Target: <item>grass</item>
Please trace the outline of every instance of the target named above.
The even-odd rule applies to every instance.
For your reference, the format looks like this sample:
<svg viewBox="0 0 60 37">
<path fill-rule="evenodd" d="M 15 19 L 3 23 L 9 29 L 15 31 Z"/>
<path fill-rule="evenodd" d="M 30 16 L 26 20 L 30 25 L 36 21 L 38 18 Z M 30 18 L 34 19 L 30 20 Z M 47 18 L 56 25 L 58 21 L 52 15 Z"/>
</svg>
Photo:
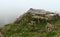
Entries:
<svg viewBox="0 0 60 37">
<path fill-rule="evenodd" d="M 6 25 L 1 29 L 1 34 L 2 32 L 3 37 L 11 37 L 9 36 L 16 37 L 55 37 L 59 32 L 60 34 L 60 18 L 59 18 L 55 21 L 49 21 L 54 23 L 51 24 L 54 25 L 55 29 L 54 27 L 53 31 L 50 32 L 46 31 L 45 27 L 47 22 L 45 19 L 41 20 L 40 18 L 41 23 L 37 23 L 32 25 L 30 24 L 29 24 L 32 19 L 33 19 L 29 13 L 28 13 L 24 15 L 23 16 L 23 17 L 17 21 L 14 22 L 14 23 Z M 35 21 L 37 21 L 36 18 Z"/>
</svg>

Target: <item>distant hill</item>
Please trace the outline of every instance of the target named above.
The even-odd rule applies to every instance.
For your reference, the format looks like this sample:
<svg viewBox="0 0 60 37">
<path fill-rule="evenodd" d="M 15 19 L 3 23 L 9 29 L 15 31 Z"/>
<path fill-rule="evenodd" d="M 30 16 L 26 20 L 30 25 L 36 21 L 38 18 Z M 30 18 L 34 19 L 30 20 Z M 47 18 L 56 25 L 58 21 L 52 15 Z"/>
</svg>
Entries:
<svg viewBox="0 0 60 37">
<path fill-rule="evenodd" d="M 18 18 L 17 19 L 14 23 L 8 24 L 1 28 L 0 31 L 3 37 L 59 37 L 60 35 L 60 16 L 56 13 L 51 12 L 43 10 L 37 9 L 31 9 L 33 8 L 30 9 L 24 14 Z"/>
</svg>

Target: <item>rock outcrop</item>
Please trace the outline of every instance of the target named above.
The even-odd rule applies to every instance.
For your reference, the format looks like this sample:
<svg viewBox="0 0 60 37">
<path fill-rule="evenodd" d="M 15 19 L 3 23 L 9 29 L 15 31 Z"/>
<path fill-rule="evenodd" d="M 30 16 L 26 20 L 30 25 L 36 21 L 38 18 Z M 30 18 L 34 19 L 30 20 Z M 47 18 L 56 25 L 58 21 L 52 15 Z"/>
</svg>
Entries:
<svg viewBox="0 0 60 37">
<path fill-rule="evenodd" d="M 56 13 L 51 13 L 41 9 L 35 9 L 31 8 L 31 9 L 27 11 L 32 15 L 33 18 L 39 18 L 49 20 L 54 19 L 59 17 L 56 16 L 60 16 Z"/>
</svg>

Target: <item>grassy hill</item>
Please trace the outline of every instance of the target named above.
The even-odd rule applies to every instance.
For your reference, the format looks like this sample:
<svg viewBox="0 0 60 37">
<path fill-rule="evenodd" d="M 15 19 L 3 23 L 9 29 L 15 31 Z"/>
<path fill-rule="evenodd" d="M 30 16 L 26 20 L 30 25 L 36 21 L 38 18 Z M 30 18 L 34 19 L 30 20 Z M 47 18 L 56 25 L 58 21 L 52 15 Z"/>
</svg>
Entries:
<svg viewBox="0 0 60 37">
<path fill-rule="evenodd" d="M 46 26 L 48 21 L 44 19 L 40 19 L 39 21 L 41 22 L 38 22 L 38 19 L 35 19 L 31 17 L 32 15 L 31 14 L 27 12 L 27 13 L 24 14 L 13 23 L 12 24 L 8 24 L 1 28 L 0 31 L 1 32 L 3 37 L 55 37 L 60 36 L 60 17 L 57 18 L 59 19 L 53 20 L 49 20 L 49 21 L 54 27 L 54 29 L 50 31 L 50 32 L 46 30 Z M 33 25 L 31 22 L 33 19 L 35 22 Z"/>
</svg>

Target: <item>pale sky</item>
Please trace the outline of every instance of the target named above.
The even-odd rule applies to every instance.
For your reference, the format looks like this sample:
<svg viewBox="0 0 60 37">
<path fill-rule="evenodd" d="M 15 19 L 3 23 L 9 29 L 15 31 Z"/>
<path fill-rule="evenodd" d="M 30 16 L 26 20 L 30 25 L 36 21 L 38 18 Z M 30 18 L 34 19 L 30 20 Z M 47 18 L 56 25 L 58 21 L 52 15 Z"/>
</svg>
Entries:
<svg viewBox="0 0 60 37">
<path fill-rule="evenodd" d="M 5 23 L 3 24 L 10 22 L 14 20 L 26 11 L 30 8 L 43 9 L 51 11 L 56 11 L 60 12 L 60 0 L 0 0 L 0 24 L 1 24 Z"/>
</svg>

